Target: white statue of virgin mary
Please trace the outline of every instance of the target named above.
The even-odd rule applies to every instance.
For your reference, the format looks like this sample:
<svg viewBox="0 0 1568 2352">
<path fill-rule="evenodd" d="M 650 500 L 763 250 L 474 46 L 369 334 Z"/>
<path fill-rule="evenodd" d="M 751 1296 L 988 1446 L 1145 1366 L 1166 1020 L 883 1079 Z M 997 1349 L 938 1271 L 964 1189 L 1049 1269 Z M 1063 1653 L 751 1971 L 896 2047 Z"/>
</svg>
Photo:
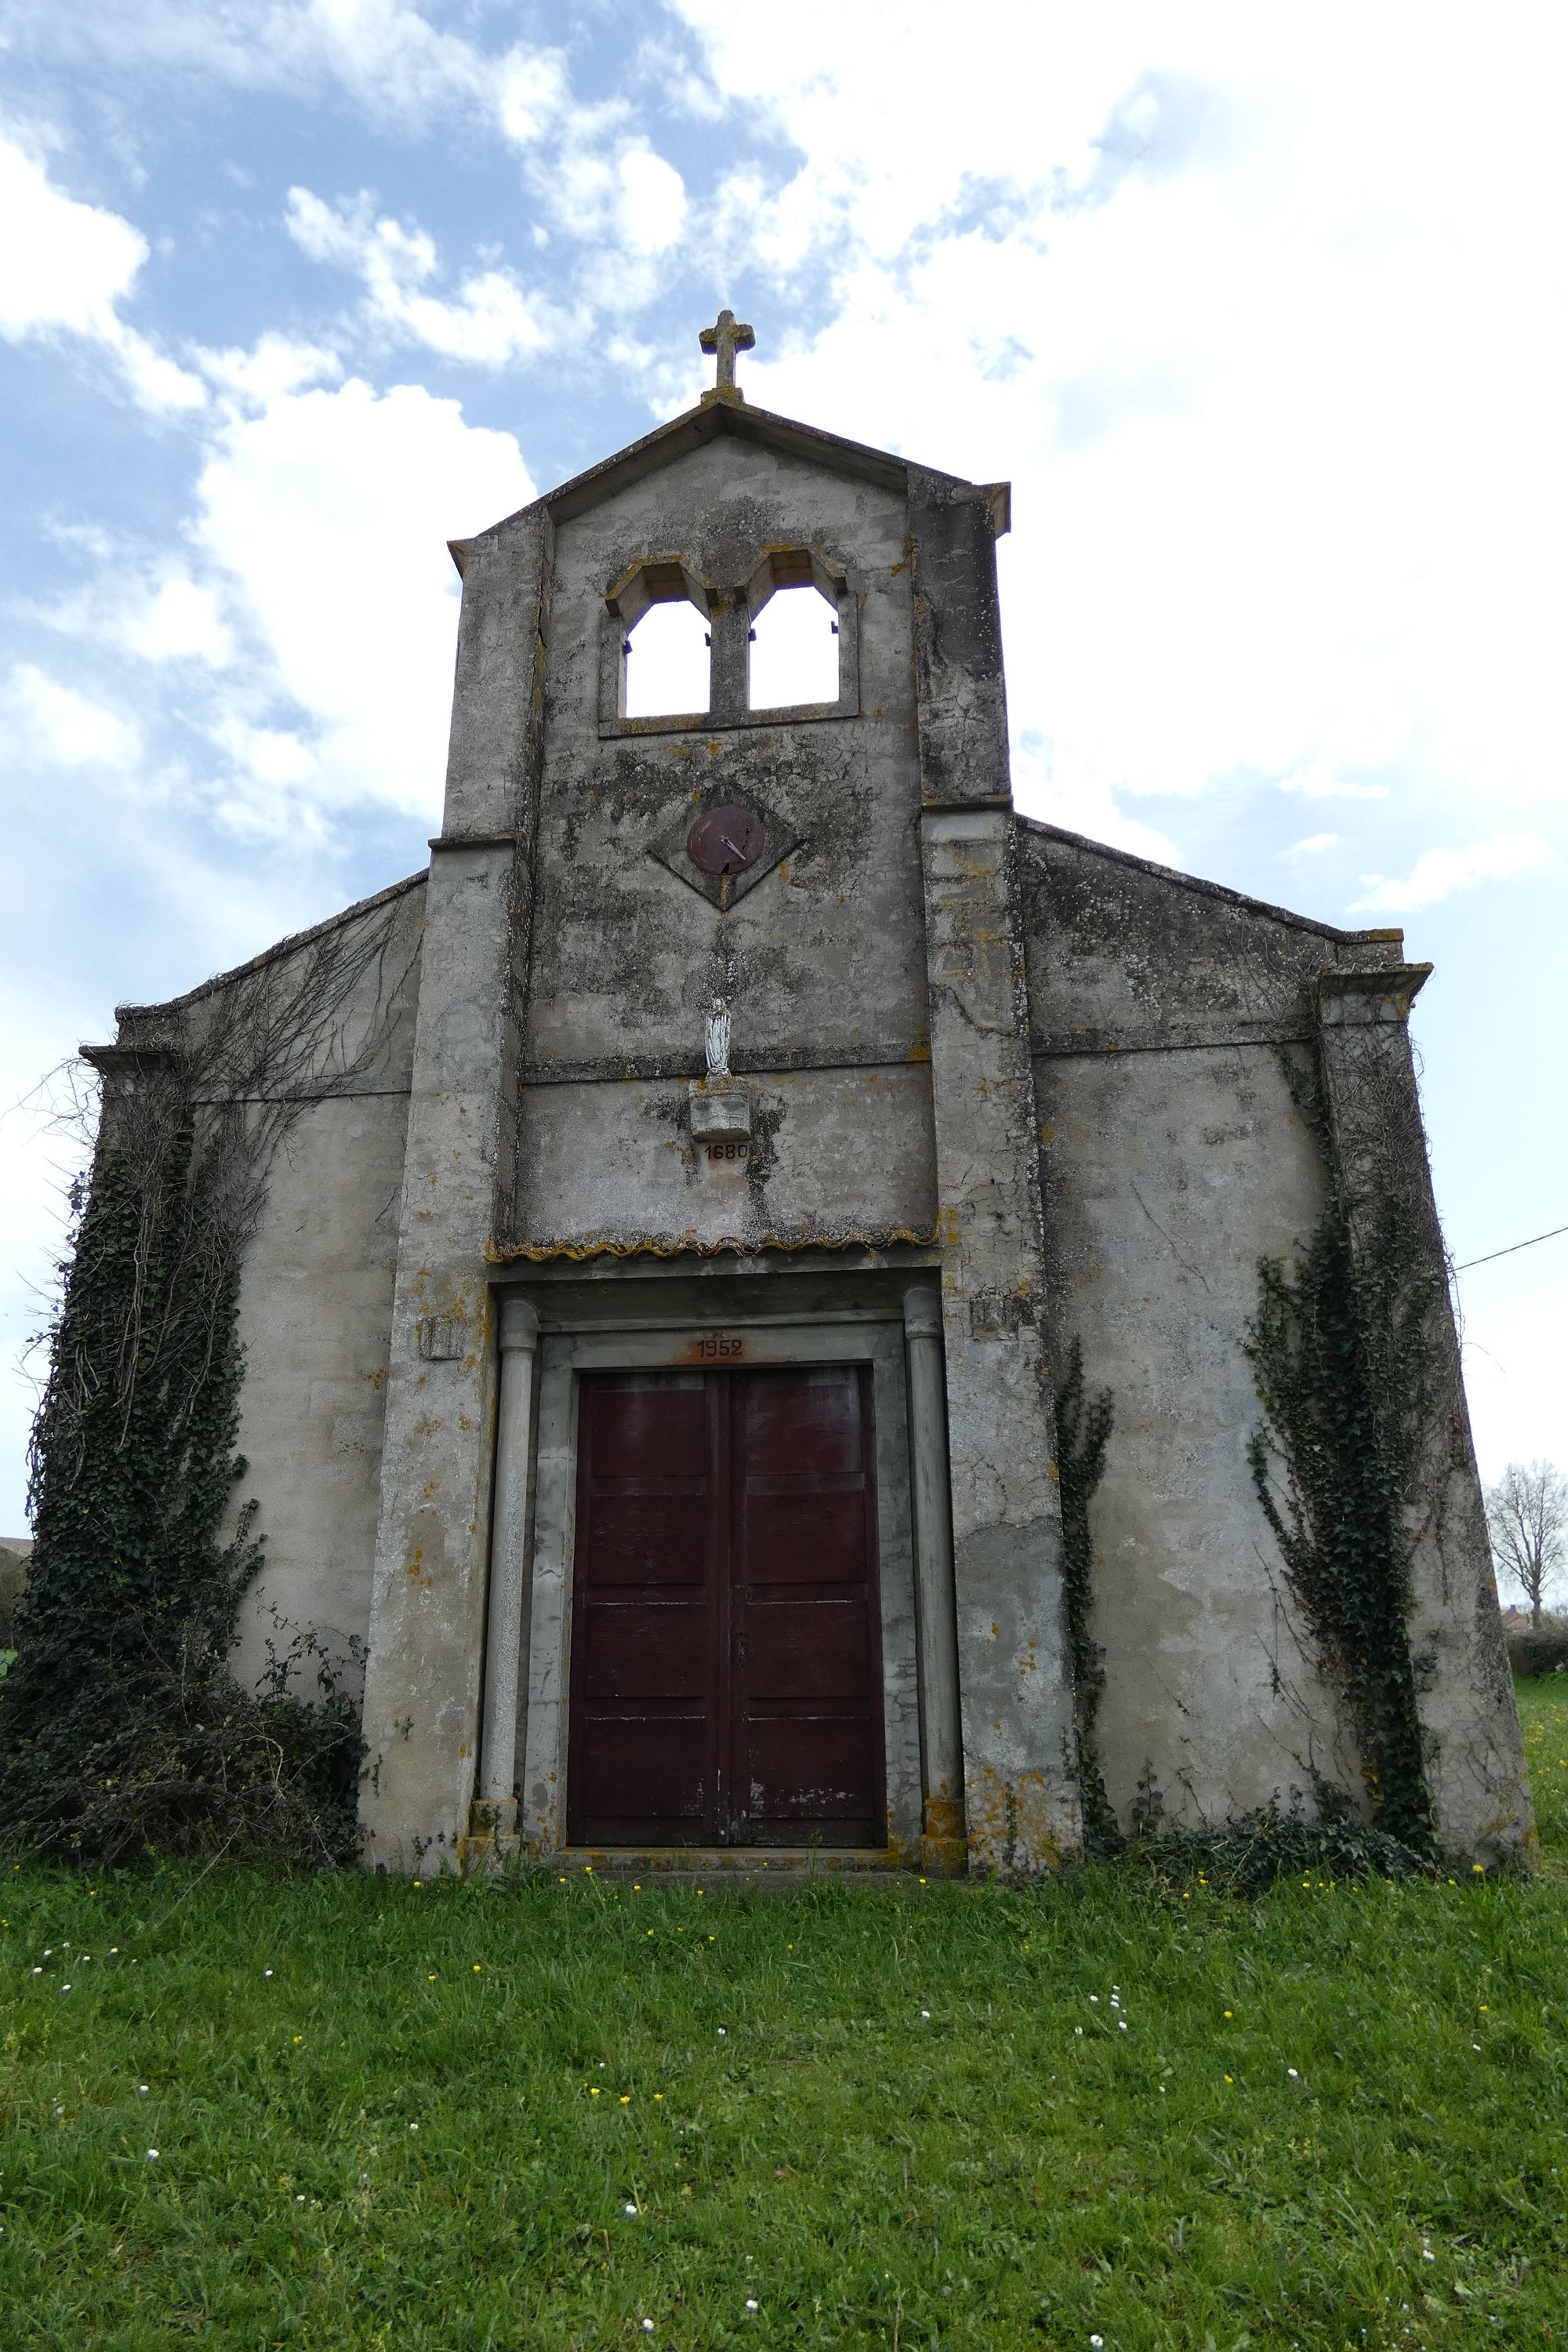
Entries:
<svg viewBox="0 0 1568 2352">
<path fill-rule="evenodd" d="M 729 1064 L 731 1023 L 730 1011 L 724 1000 L 715 997 L 706 1024 L 705 1035 L 705 1055 L 708 1077 L 729 1079 L 731 1076 Z"/>
</svg>

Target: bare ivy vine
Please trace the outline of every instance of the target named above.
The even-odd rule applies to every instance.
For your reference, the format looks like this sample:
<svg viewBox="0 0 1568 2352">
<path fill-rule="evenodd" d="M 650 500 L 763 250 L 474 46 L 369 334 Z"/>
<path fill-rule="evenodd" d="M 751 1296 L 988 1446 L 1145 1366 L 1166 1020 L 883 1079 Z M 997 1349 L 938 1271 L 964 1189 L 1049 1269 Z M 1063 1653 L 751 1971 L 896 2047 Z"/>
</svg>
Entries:
<svg viewBox="0 0 1568 2352">
<path fill-rule="evenodd" d="M 244 1358 L 238 1332 L 240 1265 L 261 1213 L 272 1156 L 306 1102 L 348 1089 L 385 1051 L 396 911 L 388 894 L 362 916 L 306 937 L 175 1006 L 125 1016 L 124 1046 L 111 1058 L 89 1174 L 73 1193 L 71 1235 L 48 1339 L 48 1374 L 31 1447 L 31 1498 L 35 1541 L 28 1591 L 17 1615 L 17 1656 L 0 1687 L 0 1843 L 11 1851 L 107 1864 L 157 1853 L 331 1864 L 353 1853 L 357 1724 L 334 1663 L 306 1635 L 276 1645 L 262 1691 L 246 1689 L 228 1668 L 240 1603 L 262 1560 L 254 1504 L 234 1507 L 247 1465 L 237 1449 Z"/>
</svg>

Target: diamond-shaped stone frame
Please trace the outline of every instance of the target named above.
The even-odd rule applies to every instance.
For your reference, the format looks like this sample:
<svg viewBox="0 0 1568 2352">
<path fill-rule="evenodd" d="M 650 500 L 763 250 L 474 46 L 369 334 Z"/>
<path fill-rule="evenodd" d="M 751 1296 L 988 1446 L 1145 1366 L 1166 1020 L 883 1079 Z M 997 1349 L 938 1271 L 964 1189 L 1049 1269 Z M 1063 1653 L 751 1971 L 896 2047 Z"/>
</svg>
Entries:
<svg viewBox="0 0 1568 2352">
<path fill-rule="evenodd" d="M 769 808 L 756 793 L 716 782 L 688 797 L 676 819 L 649 844 L 648 854 L 683 882 L 721 909 L 733 906 L 800 845 L 804 837 Z M 709 809 L 728 804 L 749 807 L 763 827 L 763 845 L 755 861 L 737 874 L 715 875 L 703 872 L 688 855 L 686 843 L 696 820 Z"/>
</svg>

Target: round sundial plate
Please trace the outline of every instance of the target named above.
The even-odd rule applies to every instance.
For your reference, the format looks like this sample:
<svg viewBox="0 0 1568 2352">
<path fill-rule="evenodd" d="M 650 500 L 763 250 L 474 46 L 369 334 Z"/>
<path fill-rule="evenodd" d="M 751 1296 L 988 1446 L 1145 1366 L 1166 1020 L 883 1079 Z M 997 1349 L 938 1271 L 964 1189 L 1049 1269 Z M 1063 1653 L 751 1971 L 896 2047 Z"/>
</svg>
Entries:
<svg viewBox="0 0 1568 2352">
<path fill-rule="evenodd" d="M 701 872 L 712 875 L 737 874 L 752 865 L 762 853 L 765 838 L 763 820 L 751 810 L 739 804 L 722 804 L 701 814 L 692 825 L 687 838 L 687 853 Z"/>
</svg>

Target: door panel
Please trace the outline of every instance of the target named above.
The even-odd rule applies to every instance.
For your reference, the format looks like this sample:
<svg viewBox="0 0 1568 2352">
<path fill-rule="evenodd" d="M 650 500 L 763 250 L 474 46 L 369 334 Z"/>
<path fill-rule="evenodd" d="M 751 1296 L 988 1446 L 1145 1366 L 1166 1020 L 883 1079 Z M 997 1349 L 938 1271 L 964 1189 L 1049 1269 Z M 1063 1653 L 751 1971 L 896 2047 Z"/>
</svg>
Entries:
<svg viewBox="0 0 1568 2352">
<path fill-rule="evenodd" d="M 750 1843 L 816 1837 L 832 1843 L 884 1843 L 881 1711 L 868 1373 L 855 1367 L 752 1375 L 733 1383 L 731 1468 L 736 1538 L 731 1570 L 735 1660 L 733 1721 L 734 1784 Z"/>
<path fill-rule="evenodd" d="M 868 1371 L 852 1368 L 769 1372 L 590 1376 L 581 1382 L 567 1832 L 575 1843 L 884 1843 L 879 1622 Z"/>
<path fill-rule="evenodd" d="M 707 1699 L 709 1683 L 706 1604 L 674 1606 L 631 1602 L 596 1603 L 591 1597 L 584 1620 L 587 1630 L 583 1687 L 587 1697 L 652 1703 L 660 1698 Z"/>
<path fill-rule="evenodd" d="M 750 1727 L 750 1761 L 754 1778 L 749 1792 L 753 1844 L 803 1843 L 818 1835 L 824 1844 L 886 1843 L 885 1826 L 873 1840 L 864 1816 L 867 1801 L 864 1727 L 858 1722 L 836 1716 L 816 1720 L 798 1715 L 787 1720 L 754 1717 Z M 802 1753 L 809 1754 L 810 1769 L 801 1770 Z"/>
<path fill-rule="evenodd" d="M 706 1839 L 723 1795 L 715 1665 L 722 1628 L 722 1430 L 716 1427 L 708 1382 L 701 1374 L 624 1375 L 584 1379 L 579 1399 L 579 1466 L 568 1762 L 568 1833 L 577 1843 L 653 1843 Z"/>
<path fill-rule="evenodd" d="M 745 1552 L 753 1580 L 780 1584 L 839 1584 L 864 1581 L 866 1571 L 866 1496 L 863 1482 L 832 1482 L 805 1474 L 793 1482 L 752 1475 L 745 1496 Z"/>
<path fill-rule="evenodd" d="M 674 1482 L 625 1479 L 609 1492 L 603 1481 L 594 1498 L 594 1545 L 588 1568 L 595 1589 L 645 1585 L 703 1587 L 709 1503 L 705 1482 L 685 1481 L 685 1492 L 667 1491 Z"/>
<path fill-rule="evenodd" d="M 753 1592 L 749 1611 L 745 1660 L 748 1693 L 752 1702 L 795 1699 L 859 1698 L 868 1688 L 872 1664 L 867 1609 L 859 1598 L 806 1604 L 760 1598 Z"/>
<path fill-rule="evenodd" d="M 707 1765 L 711 1736 L 705 1711 L 688 1717 L 621 1716 L 598 1708 L 573 1781 L 581 1786 L 578 1800 L 588 1828 L 576 1830 L 574 1836 L 605 1843 L 679 1842 L 683 1835 L 706 1835 Z"/>
</svg>

